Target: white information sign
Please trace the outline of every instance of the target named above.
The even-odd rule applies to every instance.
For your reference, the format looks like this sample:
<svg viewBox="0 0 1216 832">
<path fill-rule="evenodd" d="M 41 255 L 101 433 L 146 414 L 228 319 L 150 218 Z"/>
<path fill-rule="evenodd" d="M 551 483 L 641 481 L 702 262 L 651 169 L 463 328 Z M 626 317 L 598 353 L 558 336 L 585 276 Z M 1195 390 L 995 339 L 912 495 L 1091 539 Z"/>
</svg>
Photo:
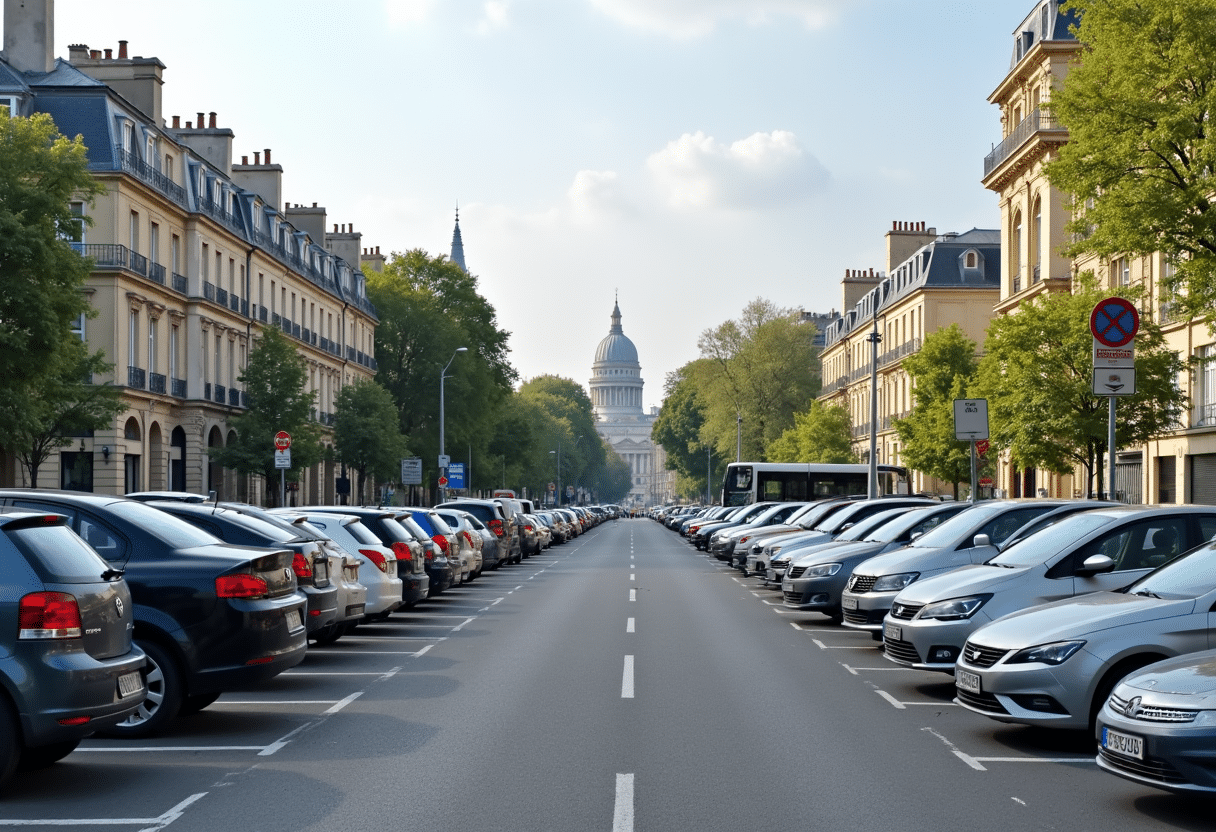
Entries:
<svg viewBox="0 0 1216 832">
<path fill-rule="evenodd" d="M 1135 368 L 1103 368 L 1095 367 L 1093 381 L 1093 393 L 1098 396 L 1130 396 L 1136 393 Z"/>
<path fill-rule="evenodd" d="M 1095 338 L 1093 344 L 1093 365 L 1096 371 L 1108 368 L 1135 368 L 1134 342 L 1118 347 L 1105 346 Z"/>
<path fill-rule="evenodd" d="M 404 485 L 420 485 L 422 482 L 422 458 L 406 458 L 401 460 L 401 483 Z"/>
<path fill-rule="evenodd" d="M 955 437 L 959 440 L 972 440 L 989 439 L 988 412 L 988 404 L 986 399 L 957 399 L 953 401 L 954 409 Z"/>
<path fill-rule="evenodd" d="M 291 469 L 291 451 L 288 447 L 287 449 L 277 450 L 274 452 L 275 458 L 275 469 Z"/>
</svg>

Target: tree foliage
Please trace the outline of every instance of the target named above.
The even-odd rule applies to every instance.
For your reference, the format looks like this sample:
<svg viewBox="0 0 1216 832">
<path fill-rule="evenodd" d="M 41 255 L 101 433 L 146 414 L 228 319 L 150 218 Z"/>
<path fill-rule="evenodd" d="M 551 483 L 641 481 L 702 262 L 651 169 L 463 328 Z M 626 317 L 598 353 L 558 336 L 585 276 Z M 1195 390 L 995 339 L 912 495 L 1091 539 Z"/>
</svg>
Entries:
<svg viewBox="0 0 1216 832">
<path fill-rule="evenodd" d="M 978 367 L 977 346 L 956 323 L 926 335 L 921 350 L 904 359 L 903 367 L 912 380 L 915 393 L 915 404 L 909 416 L 894 423 L 902 444 L 901 459 L 905 465 L 953 485 L 956 499 L 959 483 L 970 480 L 970 443 L 955 440 L 953 400 L 968 397 L 968 389 L 973 385 Z"/>
<path fill-rule="evenodd" d="M 808 409 L 794 415 L 794 425 L 768 446 L 765 457 L 771 462 L 852 463 L 859 461 L 852 447 L 851 426 L 847 409 L 839 405 L 826 405 L 816 400 L 812 400 Z"/>
<path fill-rule="evenodd" d="M 546 374 L 530 380 L 521 385 L 518 395 L 544 416 L 537 418 L 530 458 L 536 462 L 525 469 L 530 488 L 543 489 L 557 477 L 563 489 L 567 486 L 594 488 L 601 479 L 610 455 L 596 430 L 594 412 L 587 392 L 572 380 Z M 560 477 L 557 465 L 560 454 Z"/>
<path fill-rule="evenodd" d="M 748 304 L 739 318 L 704 331 L 697 342 L 703 360 L 687 365 L 688 376 L 696 386 L 705 421 L 701 435 L 720 457 L 735 458 L 738 433 L 741 429 L 743 459 L 764 462 L 766 448 L 794 424 L 794 414 L 805 409 L 821 387 L 814 327 L 800 322 L 797 311 L 779 308 L 767 300 L 757 299 Z"/>
<path fill-rule="evenodd" d="M 1097 473 L 1097 491 L 1101 491 L 1101 454 L 1107 449 L 1108 399 L 1092 394 L 1092 336 L 1088 325 L 1093 307 L 1107 295 L 1089 273 L 1078 279 L 1072 293 L 1045 293 L 1022 305 L 1015 314 L 995 318 L 989 327 L 974 394 L 988 399 L 992 446 L 1009 450 L 1012 463 L 1019 467 L 1041 467 L 1057 473 L 1067 473 L 1080 464 L 1092 484 Z M 1176 427 L 1186 400 L 1175 382 L 1186 365 L 1165 343 L 1160 328 L 1144 315 L 1136 342 L 1136 395 L 1117 398 L 1116 446 L 1140 445 Z"/>
<path fill-rule="evenodd" d="M 442 255 L 433 258 L 421 249 L 391 256 L 383 271 L 366 270 L 369 297 L 381 318 L 376 333 L 377 381 L 390 393 L 398 409 L 400 428 L 412 451 L 426 461 L 438 459 L 439 447 L 439 395 L 441 374 L 451 360 L 444 383 L 445 449 L 456 459 L 465 455 L 452 451 L 474 450 L 473 471 L 478 472 L 501 461 L 490 447 L 495 439 L 516 374 L 508 361 L 508 333 L 499 329 L 494 308 L 478 292 L 478 280 Z M 455 354 L 459 347 L 467 348 L 467 353 Z"/>
<path fill-rule="evenodd" d="M 60 135 L 50 116 L 10 117 L 6 108 L 0 108 L 0 417 L 6 429 L 0 433 L 0 445 L 36 466 L 50 449 L 59 446 L 67 425 L 93 427 L 91 419 L 78 420 L 98 398 L 71 379 L 73 368 L 80 370 L 79 382 L 87 369 L 105 365 L 101 354 L 85 355 L 72 331 L 73 322 L 92 312 L 82 290 L 91 266 L 72 246 L 87 219 L 72 212 L 73 200 L 91 201 L 103 189 L 89 173 L 86 149 L 79 136 L 72 141 Z"/>
<path fill-rule="evenodd" d="M 722 455 L 714 453 L 710 444 L 702 435 L 705 418 L 693 369 L 688 364 L 669 374 L 665 382 L 665 396 L 659 414 L 652 429 L 652 439 L 664 448 L 667 468 L 677 473 L 675 490 L 681 497 L 694 498 L 703 496 L 713 488 L 707 488 L 706 480 L 720 479 L 724 472 L 726 460 Z"/>
<path fill-rule="evenodd" d="M 243 474 L 255 474 L 265 477 L 268 485 L 279 476 L 274 463 L 274 435 L 281 430 L 292 436 L 291 454 L 292 470 L 288 472 L 288 479 L 295 479 L 298 471 L 316 464 L 322 457 L 319 425 L 312 419 L 314 395 L 306 390 L 307 366 L 288 339 L 272 326 L 259 330 L 257 343 L 250 353 L 246 368 L 239 378 L 244 385 L 248 399 L 248 409 L 229 419 L 229 425 L 236 433 L 236 439 L 225 446 L 207 449 L 210 455 L 219 465 Z M 277 495 L 277 489 L 267 488 L 268 493 Z"/>
<path fill-rule="evenodd" d="M 338 458 L 358 473 L 357 495 L 364 496 L 368 477 L 381 482 L 397 482 L 400 477 L 400 460 L 407 455 L 406 443 L 399 430 L 397 409 L 391 395 L 380 385 L 372 381 L 361 379 L 342 388 L 335 400 L 334 440 Z"/>
<path fill-rule="evenodd" d="M 1045 170 L 1052 184 L 1073 197 L 1075 207 L 1068 254 L 1141 255 L 1162 251 L 1176 263 L 1176 288 L 1183 290 L 1178 302 L 1191 313 L 1211 319 L 1216 299 L 1216 137 L 1210 126 L 1216 118 L 1216 0 L 1070 0 L 1068 7 L 1080 15 L 1075 34 L 1085 47 L 1048 105 L 1053 116 L 1069 130 L 1069 141 Z"/>
</svg>

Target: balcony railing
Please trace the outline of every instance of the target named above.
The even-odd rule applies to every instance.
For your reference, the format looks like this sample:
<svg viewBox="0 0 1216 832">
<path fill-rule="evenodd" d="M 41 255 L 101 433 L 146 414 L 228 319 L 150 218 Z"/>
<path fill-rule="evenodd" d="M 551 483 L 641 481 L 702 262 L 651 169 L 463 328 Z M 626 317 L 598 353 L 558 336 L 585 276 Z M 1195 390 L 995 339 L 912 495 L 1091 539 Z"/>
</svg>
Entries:
<svg viewBox="0 0 1216 832">
<path fill-rule="evenodd" d="M 241 405 L 241 397 L 242 391 L 234 388 L 229 388 L 228 393 L 228 405 L 236 407 Z"/>
<path fill-rule="evenodd" d="M 986 177 L 1006 160 L 1032 137 L 1042 131 L 1054 131 L 1064 135 L 1066 130 L 1055 122 L 1054 118 L 1037 107 L 1013 129 L 984 159 L 984 176 Z"/>
<path fill-rule="evenodd" d="M 203 285 L 204 297 L 207 300 L 214 302 L 216 301 L 216 286 L 212 283 L 205 281 Z"/>
<path fill-rule="evenodd" d="M 214 291 L 215 293 L 215 302 L 222 306 L 228 306 L 228 291 L 222 288 L 216 287 Z"/>
<path fill-rule="evenodd" d="M 226 403 L 227 395 L 227 391 L 225 386 L 219 385 L 218 384 L 213 386 L 214 397 L 212 401 L 222 404 Z"/>
<path fill-rule="evenodd" d="M 187 398 L 187 384 L 184 379 L 172 378 L 170 381 L 170 394 L 177 398 Z"/>
<path fill-rule="evenodd" d="M 157 373 L 149 373 L 148 378 L 149 385 L 148 387 L 149 391 L 154 393 L 163 394 L 166 392 L 166 375 Z"/>
<path fill-rule="evenodd" d="M 146 372 L 144 369 L 132 366 L 128 366 L 128 382 L 127 386 L 136 389 L 146 389 Z"/>
<path fill-rule="evenodd" d="M 1195 427 L 1210 427 L 1216 425 L 1216 403 L 1201 404 L 1197 407 Z"/>
<path fill-rule="evenodd" d="M 120 167 L 125 172 L 130 173 L 156 189 L 180 205 L 184 205 L 186 196 L 184 189 L 155 168 L 139 159 L 136 155 L 119 145 L 115 148 Z"/>
<path fill-rule="evenodd" d="M 173 290 L 183 295 L 187 294 L 188 288 L 188 280 L 186 276 L 174 272 L 172 274 L 171 281 Z"/>
<path fill-rule="evenodd" d="M 162 286 L 166 284 L 166 268 L 162 265 L 154 262 L 149 264 L 147 276 L 152 280 Z"/>
</svg>

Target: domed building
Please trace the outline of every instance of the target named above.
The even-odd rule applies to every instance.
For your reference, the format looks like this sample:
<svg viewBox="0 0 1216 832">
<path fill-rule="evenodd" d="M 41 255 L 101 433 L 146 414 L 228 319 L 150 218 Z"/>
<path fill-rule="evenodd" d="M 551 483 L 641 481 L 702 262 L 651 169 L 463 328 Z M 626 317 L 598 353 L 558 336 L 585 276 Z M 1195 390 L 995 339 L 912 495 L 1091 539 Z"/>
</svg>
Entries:
<svg viewBox="0 0 1216 832">
<path fill-rule="evenodd" d="M 589 389 L 598 432 L 631 468 L 633 486 L 625 502 L 629 504 L 650 505 L 668 501 L 670 493 L 662 448 L 651 440 L 651 430 L 657 417 L 657 407 L 647 414 L 643 407 L 643 382 L 637 350 L 632 341 L 623 333 L 619 303 L 614 303 L 608 335 L 600 341 L 595 352 Z"/>
</svg>

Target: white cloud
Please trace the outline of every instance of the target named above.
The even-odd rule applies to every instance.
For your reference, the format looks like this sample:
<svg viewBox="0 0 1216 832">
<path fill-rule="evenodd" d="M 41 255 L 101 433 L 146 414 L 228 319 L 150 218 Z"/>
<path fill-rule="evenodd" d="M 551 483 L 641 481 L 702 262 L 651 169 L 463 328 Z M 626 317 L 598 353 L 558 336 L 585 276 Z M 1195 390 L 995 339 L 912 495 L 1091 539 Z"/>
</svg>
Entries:
<svg viewBox="0 0 1216 832">
<path fill-rule="evenodd" d="M 591 4 L 607 16 L 627 26 L 657 32 L 681 39 L 700 37 L 708 34 L 723 20 L 742 20 L 751 25 L 762 25 L 776 18 L 796 18 L 808 29 L 815 30 L 827 26 L 851 0 L 590 0 Z"/>
<path fill-rule="evenodd" d="M 567 193 L 574 220 L 581 222 L 591 221 L 606 215 L 620 214 L 629 210 L 618 174 L 613 171 L 604 171 L 582 170 L 577 173 Z"/>
<path fill-rule="evenodd" d="M 508 25 L 508 17 L 509 3 L 505 0 L 487 0 L 483 5 L 483 16 L 478 25 L 478 34 L 487 35 L 504 28 Z"/>
<path fill-rule="evenodd" d="M 385 10 L 390 24 L 400 26 L 418 23 L 426 19 L 434 4 L 434 0 L 384 0 Z"/>
<path fill-rule="evenodd" d="M 677 208 L 718 208 L 737 209 L 767 206 L 798 200 L 820 191 L 827 182 L 828 174 L 818 160 L 800 148 L 793 133 L 779 130 L 768 133 L 758 133 L 726 145 L 703 133 L 685 134 L 648 158 L 647 164 L 654 182 L 667 204 Z"/>
</svg>

